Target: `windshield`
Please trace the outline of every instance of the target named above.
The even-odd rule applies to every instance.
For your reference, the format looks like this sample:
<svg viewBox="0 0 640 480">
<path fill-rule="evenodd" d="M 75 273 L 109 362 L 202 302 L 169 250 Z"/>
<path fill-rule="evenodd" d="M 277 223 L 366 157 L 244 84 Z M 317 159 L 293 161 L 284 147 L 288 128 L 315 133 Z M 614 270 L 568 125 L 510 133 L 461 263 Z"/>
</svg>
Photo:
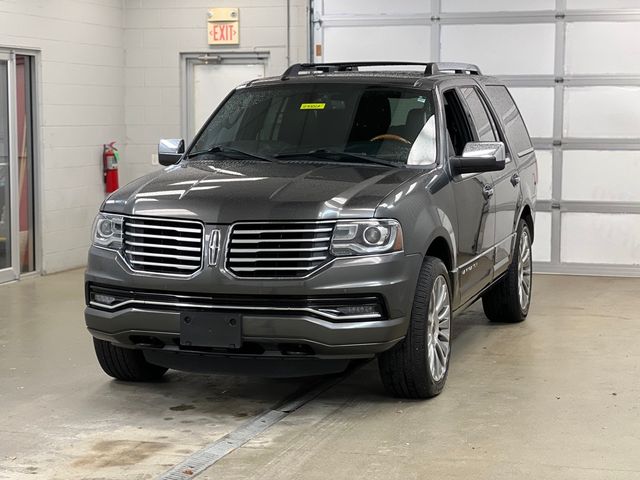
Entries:
<svg viewBox="0 0 640 480">
<path fill-rule="evenodd" d="M 247 88 L 237 90 L 224 104 L 203 130 L 189 154 L 211 151 L 215 153 L 230 152 L 232 148 L 253 155 L 274 158 L 294 158 L 312 154 L 314 161 L 324 160 L 357 162 L 378 159 L 380 163 L 420 165 L 435 163 L 436 153 L 434 105 L 431 92 L 417 89 L 351 84 L 319 83 Z"/>
</svg>

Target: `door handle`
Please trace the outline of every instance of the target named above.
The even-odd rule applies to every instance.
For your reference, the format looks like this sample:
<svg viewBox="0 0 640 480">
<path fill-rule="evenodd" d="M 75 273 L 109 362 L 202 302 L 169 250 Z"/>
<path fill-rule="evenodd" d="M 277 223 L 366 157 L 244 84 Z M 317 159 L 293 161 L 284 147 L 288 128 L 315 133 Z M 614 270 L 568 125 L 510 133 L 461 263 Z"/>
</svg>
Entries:
<svg viewBox="0 0 640 480">
<path fill-rule="evenodd" d="M 494 190 L 493 186 L 489 184 L 485 184 L 483 187 L 483 194 L 485 198 L 486 199 L 487 199 L 491 198 L 494 194 Z"/>
<path fill-rule="evenodd" d="M 520 177 L 518 173 L 514 173 L 511 178 L 511 182 L 514 187 L 518 185 L 520 182 Z"/>
</svg>

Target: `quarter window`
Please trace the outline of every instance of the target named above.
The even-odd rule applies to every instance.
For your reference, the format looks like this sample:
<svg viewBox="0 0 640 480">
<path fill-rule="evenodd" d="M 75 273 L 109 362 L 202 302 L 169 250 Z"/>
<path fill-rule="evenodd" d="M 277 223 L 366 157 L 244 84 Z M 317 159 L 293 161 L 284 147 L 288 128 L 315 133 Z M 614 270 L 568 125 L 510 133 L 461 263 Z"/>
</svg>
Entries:
<svg viewBox="0 0 640 480">
<path fill-rule="evenodd" d="M 505 128 L 506 135 L 512 144 L 516 154 L 521 155 L 532 147 L 531 141 L 524 122 L 516 105 L 506 87 L 497 85 L 493 86 L 486 86 L 485 89 L 490 100 L 496 111 L 501 118 Z"/>
</svg>

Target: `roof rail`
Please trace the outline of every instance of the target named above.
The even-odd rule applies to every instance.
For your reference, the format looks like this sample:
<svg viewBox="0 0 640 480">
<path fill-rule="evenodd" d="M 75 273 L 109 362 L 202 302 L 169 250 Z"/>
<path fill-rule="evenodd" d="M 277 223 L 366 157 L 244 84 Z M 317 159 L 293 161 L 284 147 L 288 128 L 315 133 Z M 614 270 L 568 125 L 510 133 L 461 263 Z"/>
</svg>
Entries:
<svg viewBox="0 0 640 480">
<path fill-rule="evenodd" d="M 447 72 L 459 74 L 481 75 L 480 69 L 476 65 L 461 63 L 439 62 L 409 62 L 387 61 L 368 61 L 364 62 L 346 62 L 324 63 L 305 63 L 293 64 L 282 74 L 281 79 L 286 81 L 289 77 L 298 76 L 301 72 L 314 73 L 321 73 L 341 71 L 358 71 L 359 67 L 388 66 L 419 66 L 424 67 L 424 75 L 428 76 Z"/>
</svg>

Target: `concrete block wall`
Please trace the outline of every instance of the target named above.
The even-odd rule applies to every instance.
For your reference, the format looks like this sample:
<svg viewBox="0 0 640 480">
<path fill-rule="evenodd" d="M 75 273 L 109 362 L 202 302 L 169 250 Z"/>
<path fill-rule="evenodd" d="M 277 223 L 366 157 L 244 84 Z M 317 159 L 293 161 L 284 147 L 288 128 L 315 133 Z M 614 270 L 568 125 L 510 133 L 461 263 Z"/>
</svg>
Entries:
<svg viewBox="0 0 640 480">
<path fill-rule="evenodd" d="M 0 0 L 0 47 L 20 47 L 39 51 L 38 89 L 41 154 L 41 232 L 43 260 L 42 271 L 52 272 L 85 265 L 92 221 L 104 196 L 101 169 L 102 144 L 114 140 L 122 145 L 125 137 L 124 108 L 124 57 L 122 0 Z"/>
<path fill-rule="evenodd" d="M 118 142 L 122 155 L 120 178 L 122 184 L 160 167 L 151 162 L 159 138 L 181 136 L 180 52 L 204 52 L 216 50 L 207 46 L 206 17 L 208 8 L 220 6 L 239 7 L 241 17 L 240 46 L 217 47 L 223 50 L 266 50 L 271 52 L 266 74 L 279 74 L 287 65 L 287 1 L 281 0 L 0 0 L 0 47 L 18 47 L 40 51 L 38 78 L 42 178 L 41 185 L 43 272 L 48 273 L 85 265 L 92 221 L 104 196 L 101 172 L 101 151 L 103 143 L 114 140 Z M 290 62 L 307 61 L 307 0 L 290 0 Z"/>
<path fill-rule="evenodd" d="M 278 75 L 291 63 L 307 60 L 307 14 L 308 2 L 304 0 L 289 0 L 290 24 L 290 60 L 287 59 L 287 0 L 185 0 L 178 2 L 174 0 L 125 0 L 125 103 L 126 149 L 122 166 L 122 179 L 129 181 L 159 167 L 152 165 L 152 158 L 160 138 L 181 138 L 180 52 L 240 51 L 267 50 L 270 54 L 266 70 L 267 75 Z M 207 10 L 212 7 L 240 7 L 240 45 L 208 47 L 207 42 Z"/>
</svg>

